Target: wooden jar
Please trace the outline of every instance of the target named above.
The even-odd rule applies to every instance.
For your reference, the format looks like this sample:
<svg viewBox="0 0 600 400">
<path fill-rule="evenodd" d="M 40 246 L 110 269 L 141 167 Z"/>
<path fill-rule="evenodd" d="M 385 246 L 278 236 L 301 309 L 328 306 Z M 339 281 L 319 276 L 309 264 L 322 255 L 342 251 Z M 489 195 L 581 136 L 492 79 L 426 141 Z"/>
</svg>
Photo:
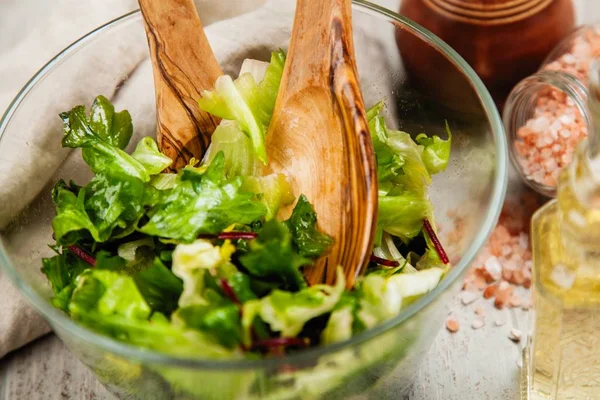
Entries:
<svg viewBox="0 0 600 400">
<path fill-rule="evenodd" d="M 522 79 L 535 72 L 546 56 L 574 27 L 574 10 L 571 0 L 402 0 L 400 13 L 425 27 L 453 47 L 473 68 L 487 87 L 497 104 L 501 108 L 511 88 Z M 420 51 L 416 53 L 410 51 L 411 39 L 404 43 L 402 31 L 398 29 L 397 36 L 398 44 L 408 73 L 422 83 L 430 80 L 432 74 L 439 74 L 436 79 L 443 78 L 446 73 L 448 79 L 452 78 L 453 73 L 442 70 L 434 63 L 436 56 L 432 51 Z"/>
</svg>

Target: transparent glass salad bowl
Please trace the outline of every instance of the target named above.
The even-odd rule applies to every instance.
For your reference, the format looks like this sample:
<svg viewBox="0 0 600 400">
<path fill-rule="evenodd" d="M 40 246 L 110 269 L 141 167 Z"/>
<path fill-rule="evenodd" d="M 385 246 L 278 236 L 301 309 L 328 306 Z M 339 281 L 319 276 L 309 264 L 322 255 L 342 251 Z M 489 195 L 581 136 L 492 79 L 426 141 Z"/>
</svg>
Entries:
<svg viewBox="0 0 600 400">
<path fill-rule="evenodd" d="M 45 245 L 51 241 L 50 222 L 54 212 L 50 196 L 53 183 L 60 178 L 82 182 L 90 176 L 77 153 L 61 148 L 61 122 L 57 115 L 77 104 L 89 105 L 96 95 L 103 94 L 113 101 L 118 109 L 126 108 L 131 112 L 137 135 L 153 135 L 155 131 L 155 108 L 152 77 L 142 19 L 138 12 L 126 15 L 90 33 L 59 54 L 37 73 L 14 100 L 0 123 L 0 159 L 10 162 L 11 170 L 3 170 L 1 181 L 7 190 L 0 193 L 0 265 L 26 297 L 47 319 L 56 333 L 109 390 L 121 398 L 157 399 L 300 398 L 345 398 L 367 392 L 375 397 L 385 393 L 396 399 L 408 388 L 419 364 L 442 325 L 449 302 L 460 286 L 460 278 L 486 240 L 498 217 L 505 194 L 507 173 L 507 148 L 501 122 L 491 97 L 470 67 L 447 45 L 418 25 L 392 12 L 363 1 L 355 1 L 353 7 L 357 61 L 366 104 L 371 105 L 382 99 L 386 100 L 386 118 L 390 126 L 412 133 L 444 134 L 446 121 L 453 132 L 452 158 L 448 170 L 434 177 L 431 193 L 442 240 L 455 267 L 434 290 L 406 308 L 396 317 L 347 341 L 277 358 L 258 360 L 218 361 L 171 357 L 125 344 L 78 325 L 49 303 L 51 289 L 40 270 L 41 258 L 51 252 Z M 238 37 L 248 54 L 228 59 L 216 49 L 217 58 L 235 74 L 245 56 L 267 60 L 271 48 L 262 44 L 253 45 L 250 38 Z M 254 18 L 268 36 L 269 27 L 260 10 L 239 18 Z M 293 9 L 277 9 L 277 13 L 291 22 L 284 28 L 290 31 Z M 210 27 L 209 38 L 223 30 Z M 279 7 L 278 2 L 271 2 L 270 7 Z"/>
</svg>

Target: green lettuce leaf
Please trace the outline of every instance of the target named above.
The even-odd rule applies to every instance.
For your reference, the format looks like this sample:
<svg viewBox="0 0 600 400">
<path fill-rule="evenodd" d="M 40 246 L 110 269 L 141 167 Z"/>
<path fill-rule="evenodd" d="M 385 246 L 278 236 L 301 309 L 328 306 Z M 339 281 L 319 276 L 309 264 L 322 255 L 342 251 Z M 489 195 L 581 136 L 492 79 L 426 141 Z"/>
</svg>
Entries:
<svg viewBox="0 0 600 400">
<path fill-rule="evenodd" d="M 173 188 L 163 191 L 149 212 L 150 220 L 138 230 L 145 234 L 180 240 L 186 242 L 192 242 L 200 233 L 215 234 L 233 224 L 249 224 L 263 217 L 266 213 L 266 208 L 261 203 L 254 200 L 255 195 L 242 191 L 242 177 L 227 179 L 224 175 L 224 154 L 220 152 L 203 174 L 198 169 L 191 167 L 184 168 L 178 183 Z"/>
<path fill-rule="evenodd" d="M 143 209 L 148 190 L 146 184 L 150 180 L 150 176 L 159 173 L 171 161 L 159 152 L 155 142 L 149 138 L 143 139 L 138 145 L 134 155 L 130 155 L 122 150 L 128 143 L 132 132 L 131 118 L 126 110 L 115 114 L 114 108 L 106 98 L 99 96 L 94 102 L 89 118 L 86 114 L 85 107 L 78 106 L 60 115 L 63 120 L 63 147 L 82 148 L 83 158 L 96 175 L 84 189 L 78 191 L 78 195 L 84 198 L 78 202 L 63 202 L 62 212 L 58 210 L 55 224 L 60 231 L 55 233 L 57 237 L 72 233 L 70 240 L 81 235 L 81 231 L 88 231 L 95 241 L 103 242 L 112 237 L 116 238 L 127 235 L 135 230 L 137 223 L 143 215 Z M 59 197 L 73 197 L 61 192 Z M 82 214 L 81 201 L 87 218 Z"/>
<path fill-rule="evenodd" d="M 313 258 L 318 258 L 333 244 L 333 238 L 326 234 L 321 232 L 317 228 L 317 215 L 312 205 L 304 195 L 301 195 L 290 217 L 285 223 L 292 234 L 293 240 L 297 247 L 301 256 Z"/>
<path fill-rule="evenodd" d="M 362 278 L 357 287 L 357 293 L 359 300 L 359 310 L 357 315 L 363 325 L 368 328 L 394 317 L 400 312 L 402 308 L 434 289 L 438 284 L 446 270 L 441 268 L 430 268 L 425 270 L 408 273 L 395 274 L 387 278 L 379 275 L 368 275 Z"/>
<path fill-rule="evenodd" d="M 103 96 L 98 96 L 93 103 L 90 114 L 89 123 L 92 130 L 97 133 L 100 138 L 113 146 L 124 149 L 130 141 L 133 131 L 133 127 L 131 117 L 127 110 L 115 113 L 114 106 Z"/>
<path fill-rule="evenodd" d="M 380 191 L 388 189 L 393 186 L 397 186 L 415 193 L 425 193 L 425 189 L 431 182 L 430 174 L 423 160 L 423 148 L 412 139 L 408 133 L 394 130 L 388 128 L 381 113 L 384 103 L 380 102 L 366 111 L 369 119 L 369 127 L 378 165 L 378 178 L 381 186 Z"/>
<path fill-rule="evenodd" d="M 148 237 L 124 243 L 118 247 L 117 256 L 112 256 L 108 251 L 99 251 L 96 255 L 96 270 L 108 270 L 126 274 L 132 277 L 137 288 L 151 309 L 168 315 L 178 307 L 178 300 L 183 290 L 182 282 L 155 254 L 155 246 L 152 238 Z"/>
<path fill-rule="evenodd" d="M 149 176 L 150 175 L 156 175 L 172 164 L 172 160 L 168 157 L 159 151 L 157 143 L 150 137 L 143 137 L 138 143 L 135 150 L 131 155 L 131 156 L 144 166 Z"/>
<path fill-rule="evenodd" d="M 221 301 L 212 303 L 208 305 L 192 305 L 178 309 L 175 314 L 174 319 L 189 328 L 201 331 L 212 338 L 215 341 L 228 348 L 234 348 L 240 344 L 242 336 L 240 313 L 239 307 L 228 300 L 222 299 Z"/>
<path fill-rule="evenodd" d="M 226 277 L 227 282 L 234 292 L 241 303 L 257 298 L 256 294 L 253 291 L 251 285 L 251 280 L 248 275 L 237 271 L 226 274 L 228 275 Z"/>
<path fill-rule="evenodd" d="M 348 305 L 337 309 L 332 312 L 327 324 L 320 337 L 321 343 L 325 345 L 346 340 L 352 337 L 353 333 L 354 314 L 352 306 Z"/>
<path fill-rule="evenodd" d="M 124 140 L 124 136 L 116 137 L 106 135 L 109 130 L 112 134 L 112 126 L 107 125 L 100 129 L 102 118 L 93 124 L 87 116 L 85 106 L 76 106 L 70 111 L 59 114 L 63 121 L 63 138 L 62 143 L 63 147 L 82 148 L 82 156 L 94 173 L 102 173 L 113 178 L 126 180 L 133 179 L 138 179 L 144 182 L 148 182 L 150 178 L 144 166 L 138 161 L 118 147 Z M 120 127 L 117 132 L 123 132 Z M 108 120 L 104 121 L 108 124 Z"/>
<path fill-rule="evenodd" d="M 237 123 L 233 121 L 223 120 L 211 135 L 211 143 L 203 160 L 203 164 L 210 165 L 218 153 L 223 151 L 224 157 L 224 172 L 227 177 L 244 176 L 256 175 L 258 167 L 257 159 L 252 144 L 252 140 L 245 133 L 241 131 Z"/>
<path fill-rule="evenodd" d="M 423 220 L 432 214 L 432 206 L 430 201 L 420 195 L 410 194 L 403 194 L 396 196 L 379 196 L 379 203 L 378 225 L 380 229 L 398 237 L 402 240 L 406 242 L 415 237 L 420 233 L 423 226 Z"/>
<path fill-rule="evenodd" d="M 228 276 L 227 280 L 239 299 L 256 298 L 249 290 L 249 282 L 246 276 L 240 274 L 230 262 L 230 258 L 235 249 L 230 243 L 226 242 L 221 246 L 215 246 L 210 241 L 199 239 L 191 244 L 181 244 L 177 246 L 173 254 L 173 272 L 184 281 L 184 291 L 179 301 L 179 307 L 173 315 L 174 324 L 201 331 L 222 345 L 228 348 L 233 348 L 241 342 L 241 329 L 239 307 L 221 293 L 221 289 L 213 276 Z"/>
<path fill-rule="evenodd" d="M 71 296 L 75 286 L 75 279 L 85 270 L 89 268 L 87 264 L 67 251 L 61 252 L 57 250 L 57 254 L 52 257 L 42 259 L 42 271 L 50 283 L 55 295 L 52 301 L 53 305 L 58 308 L 67 311 Z"/>
<path fill-rule="evenodd" d="M 183 286 L 182 281 L 169 270 L 159 258 L 154 258 L 153 264 L 146 268 L 141 270 L 133 276 L 135 284 L 146 302 L 154 310 L 169 314 L 178 308 L 178 301 L 183 291 Z"/>
<path fill-rule="evenodd" d="M 83 261 L 67 252 L 61 252 L 63 253 L 58 253 L 54 256 L 49 258 L 43 258 L 42 261 L 43 266 L 42 271 L 49 281 L 56 295 L 66 287 L 73 283 L 76 277 L 82 272 L 89 267 Z"/>
<path fill-rule="evenodd" d="M 306 286 L 303 276 L 299 269 L 301 266 L 309 264 L 310 260 L 300 255 L 292 246 L 292 236 L 289 230 L 283 223 L 276 220 L 271 220 L 266 222 L 259 232 L 257 238 L 249 243 L 249 251 L 238 258 L 243 267 L 247 269 L 250 275 L 279 283 L 281 288 L 288 290 L 296 290 Z"/>
<path fill-rule="evenodd" d="M 431 177 L 422 157 L 423 148 L 415 143 L 408 133 L 387 129 L 388 138 L 387 143 L 391 150 L 402 159 L 402 173 L 393 178 L 391 182 L 395 185 L 399 186 L 402 190 L 423 195 L 427 192 L 427 188 L 431 183 Z"/>
<path fill-rule="evenodd" d="M 194 305 L 208 305 L 210 302 L 205 293 L 206 286 L 205 281 L 205 275 L 207 271 L 222 268 L 227 264 L 229 264 L 231 256 L 236 249 L 229 242 L 225 242 L 222 246 L 215 246 L 210 241 L 202 239 L 198 239 L 190 244 L 179 244 L 173 253 L 173 258 L 172 269 L 173 273 L 183 281 L 183 292 L 179 300 L 179 306 L 182 307 Z"/>
<path fill-rule="evenodd" d="M 257 83 L 250 73 L 241 74 L 234 82 L 229 76 L 225 75 L 218 78 L 215 84 L 215 91 L 204 91 L 199 102 L 199 107 L 208 112 L 223 119 L 236 121 L 240 129 L 250 137 L 256 157 L 266 165 L 267 159 L 265 145 L 265 138 L 274 107 L 285 61 L 285 55 L 282 51 L 272 52 L 271 61 L 261 82 Z"/>
<path fill-rule="evenodd" d="M 446 141 L 437 136 L 429 137 L 423 133 L 419 134 L 416 138 L 417 143 L 424 146 L 423 156 L 423 160 L 430 174 L 435 174 L 443 171 L 446 169 L 449 162 L 451 149 L 452 135 L 447 122 L 446 123 L 446 130 L 448 137 Z"/>
<path fill-rule="evenodd" d="M 279 173 L 260 177 L 254 176 L 246 176 L 243 181 L 242 189 L 246 191 L 251 192 L 257 195 L 257 199 L 266 207 L 267 211 L 265 217 L 266 221 L 275 217 L 280 207 L 291 204 L 295 198 L 292 192 L 291 186 L 285 174 Z"/>
<path fill-rule="evenodd" d="M 137 223 L 142 216 L 146 192 L 146 187 L 144 183 L 137 179 L 124 180 L 98 173 L 92 179 L 85 189 L 86 194 L 85 209 L 90 219 L 98 231 L 99 241 L 106 241 L 112 236 L 125 236 L 134 231 Z"/>
<path fill-rule="evenodd" d="M 69 309 L 71 315 L 73 319 L 95 330 L 130 344 L 152 349 L 169 354 L 188 357 L 195 356 L 204 358 L 223 359 L 240 357 L 241 354 L 226 349 L 200 332 L 172 325 L 164 315 L 156 312 L 150 316 L 151 311 L 149 306 L 144 300 L 131 277 L 107 270 L 87 270 L 77 278 L 77 286 L 73 293 Z"/>
<path fill-rule="evenodd" d="M 101 241 L 102 239 L 98 230 L 86 212 L 85 205 L 85 198 L 86 194 L 85 189 L 79 189 L 77 196 L 66 184 L 63 180 L 59 180 L 55 185 L 52 192 L 52 198 L 56 208 L 56 215 L 52 221 L 52 226 L 57 243 L 66 245 L 74 243 L 83 237 L 87 237 L 91 236 L 95 241 Z"/>
<path fill-rule="evenodd" d="M 134 281 L 131 277 L 113 271 L 105 270 L 88 269 L 78 276 L 76 284 L 69 307 L 70 315 L 75 319 L 84 314 L 93 311 L 105 316 L 118 315 L 130 319 L 148 319 L 151 313 L 151 309 L 137 288 Z"/>
<path fill-rule="evenodd" d="M 244 341 L 247 345 L 250 341 L 252 324 L 257 316 L 267 323 L 274 332 L 280 332 L 282 337 L 296 337 L 308 321 L 314 318 L 331 312 L 339 301 L 345 288 L 345 281 L 342 269 L 338 268 L 335 286 L 321 285 L 315 285 L 301 290 L 295 293 L 279 290 L 275 290 L 269 295 L 259 300 L 252 300 L 245 303 L 243 309 L 242 325 L 244 330 Z"/>
<path fill-rule="evenodd" d="M 384 105 L 383 101 L 370 108 L 367 112 L 370 133 L 376 156 L 378 180 L 384 187 L 386 182 L 398 177 L 402 173 L 402 169 L 404 165 L 404 161 L 402 157 L 395 152 L 388 144 L 388 138 L 386 125 L 383 117 L 379 115 Z"/>
</svg>

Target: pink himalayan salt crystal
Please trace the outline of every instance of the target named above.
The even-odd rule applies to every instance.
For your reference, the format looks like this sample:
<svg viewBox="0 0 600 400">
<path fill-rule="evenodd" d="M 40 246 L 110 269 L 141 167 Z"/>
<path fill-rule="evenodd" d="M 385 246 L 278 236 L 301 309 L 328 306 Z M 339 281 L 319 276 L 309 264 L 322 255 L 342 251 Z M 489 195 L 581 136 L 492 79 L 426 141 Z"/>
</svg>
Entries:
<svg viewBox="0 0 600 400">
<path fill-rule="evenodd" d="M 446 328 L 449 332 L 453 333 L 457 332 L 460 328 L 460 325 L 457 319 L 451 316 L 447 318 L 446 323 Z"/>
<path fill-rule="evenodd" d="M 531 278 L 532 258 L 528 233 L 530 217 L 539 205 L 536 196 L 528 194 L 515 204 L 507 203 L 503 209 L 498 224 L 492 233 L 488 242 L 476 259 L 472 268 L 468 271 L 464 281 L 461 301 L 465 306 L 473 302 L 473 296 L 479 296 L 493 301 L 496 308 L 501 309 L 508 307 L 514 308 L 518 307 L 528 310 L 531 306 L 531 301 L 516 294 L 514 290 L 518 285 L 528 289 L 531 284 Z M 483 307 L 479 306 L 475 310 L 475 314 L 482 317 L 484 311 Z M 497 268 L 501 270 L 497 276 Z"/>
<path fill-rule="evenodd" d="M 572 154 L 578 143 L 587 136 L 587 127 L 579 110 L 571 99 L 563 92 L 550 87 L 540 92 L 533 114 L 524 126 L 517 131 L 517 139 L 514 144 L 516 152 L 521 156 L 519 162 L 528 179 L 550 187 L 556 187 L 558 180 L 558 172 L 572 161 Z M 584 81 L 587 79 L 591 62 L 594 58 L 600 56 L 600 33 L 590 29 L 585 35 L 578 37 L 574 40 L 570 51 L 545 66 L 546 70 L 562 71 L 573 75 Z"/>
</svg>

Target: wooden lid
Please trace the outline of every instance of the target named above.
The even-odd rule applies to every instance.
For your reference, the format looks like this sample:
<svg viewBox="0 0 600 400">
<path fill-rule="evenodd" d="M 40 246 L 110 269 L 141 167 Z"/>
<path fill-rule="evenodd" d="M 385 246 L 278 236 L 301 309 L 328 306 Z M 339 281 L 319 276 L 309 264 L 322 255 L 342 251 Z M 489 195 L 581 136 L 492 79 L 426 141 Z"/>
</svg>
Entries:
<svg viewBox="0 0 600 400">
<path fill-rule="evenodd" d="M 431 8 L 436 12 L 450 19 L 476 25 L 502 25 L 517 22 L 537 14 L 550 4 L 553 0 L 423 0 L 425 4 Z"/>
</svg>

